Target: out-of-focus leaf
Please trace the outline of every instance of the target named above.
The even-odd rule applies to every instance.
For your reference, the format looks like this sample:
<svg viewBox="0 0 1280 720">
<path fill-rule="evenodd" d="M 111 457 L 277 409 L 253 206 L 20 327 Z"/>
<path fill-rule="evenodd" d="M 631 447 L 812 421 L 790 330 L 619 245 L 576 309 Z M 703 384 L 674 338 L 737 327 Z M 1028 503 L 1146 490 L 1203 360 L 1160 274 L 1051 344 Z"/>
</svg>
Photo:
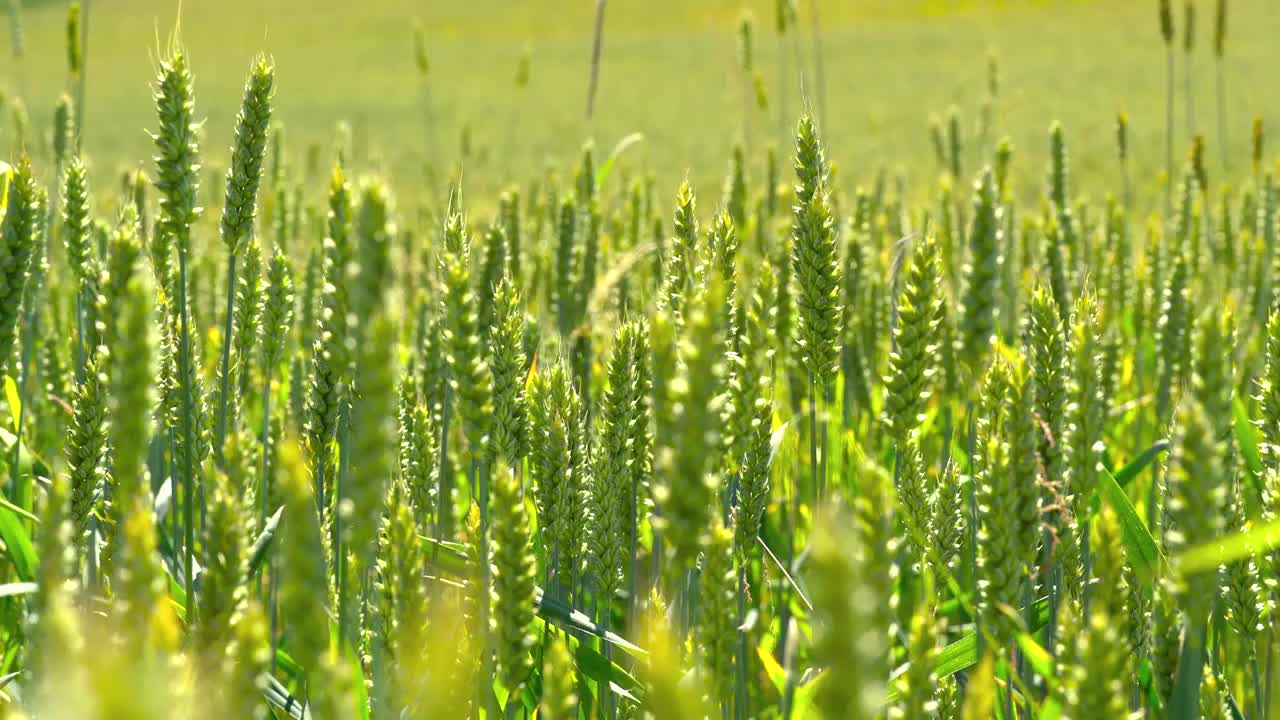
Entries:
<svg viewBox="0 0 1280 720">
<path fill-rule="evenodd" d="M 1258 429 L 1249 418 L 1246 408 L 1240 399 L 1236 398 L 1232 405 L 1235 432 L 1238 446 L 1249 470 L 1256 484 L 1264 468 L 1259 453 Z"/>
<path fill-rule="evenodd" d="M 15 568 L 18 579 L 24 582 L 33 582 L 35 578 L 35 569 L 37 560 L 31 540 L 18 515 L 7 507 L 0 507 L 0 538 L 4 543 Z"/>
<path fill-rule="evenodd" d="M 256 575 L 271 545 L 280 523 L 284 508 L 282 506 L 268 519 L 262 531 L 254 543 L 251 549 L 249 564 L 249 577 Z"/>
<path fill-rule="evenodd" d="M 644 140 L 644 135 L 639 132 L 634 132 L 622 138 L 615 146 L 597 172 L 595 182 L 596 188 L 602 188 L 613 170 L 619 156 L 629 148 Z"/>
<path fill-rule="evenodd" d="M 607 659 L 601 654 L 586 644 L 579 642 L 575 652 L 578 668 L 584 675 L 598 683 L 608 682 L 613 691 L 626 697 L 634 702 L 639 702 L 638 696 L 644 691 L 641 684 L 631 675 L 617 664 Z"/>
<path fill-rule="evenodd" d="M 1128 560 L 1133 565 L 1137 575 L 1148 585 L 1163 562 L 1163 556 L 1150 532 L 1125 493 L 1110 473 L 1102 468 L 1098 483 L 1100 495 L 1114 511 L 1120 524 Z"/>
<path fill-rule="evenodd" d="M 1116 472 L 1113 476 L 1117 484 L 1123 487 L 1131 481 L 1147 467 L 1160 453 L 1168 450 L 1169 444 L 1168 440 L 1160 440 L 1154 444 L 1132 461 Z"/>
<path fill-rule="evenodd" d="M 1219 566 L 1262 552 L 1270 551 L 1280 546 L 1280 520 L 1273 521 L 1255 526 L 1243 532 L 1239 532 L 1198 545 L 1184 551 L 1176 557 L 1175 562 L 1178 572 L 1185 576 L 1190 576 L 1209 571 L 1216 571 Z"/>
<path fill-rule="evenodd" d="M 647 655 L 646 651 L 596 623 L 587 615 L 547 595 L 540 587 L 535 592 L 539 616 L 551 623 L 563 629 L 588 633 L 630 653 L 637 656 Z"/>
<path fill-rule="evenodd" d="M 6 399 L 10 410 L 16 432 L 18 418 L 21 414 L 22 405 L 18 389 L 17 384 L 11 376 L 5 374 L 4 379 L 4 387 Z"/>
</svg>

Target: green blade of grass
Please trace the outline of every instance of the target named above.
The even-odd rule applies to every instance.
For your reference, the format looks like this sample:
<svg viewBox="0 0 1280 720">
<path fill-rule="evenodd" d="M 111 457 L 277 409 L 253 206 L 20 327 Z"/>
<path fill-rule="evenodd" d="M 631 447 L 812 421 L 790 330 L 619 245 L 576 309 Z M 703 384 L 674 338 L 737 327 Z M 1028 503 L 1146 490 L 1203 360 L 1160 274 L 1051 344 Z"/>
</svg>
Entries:
<svg viewBox="0 0 1280 720">
<path fill-rule="evenodd" d="M 600 653 L 586 644 L 578 641 L 575 653 L 578 668 L 585 676 L 598 683 L 608 682 L 611 689 L 614 693 L 621 695 L 636 703 L 640 702 L 639 698 L 643 691 L 643 687 L 636 679 L 617 664 L 607 659 Z"/>
<path fill-rule="evenodd" d="M 37 564 L 37 559 L 31 540 L 18 515 L 7 507 L 0 506 L 0 540 L 2 540 L 13 563 L 18 579 L 24 582 L 33 582 L 35 578 L 35 568 Z"/>
<path fill-rule="evenodd" d="M 251 548 L 248 573 L 250 577 L 255 576 L 260 569 L 270 547 L 281 520 L 284 508 L 282 506 L 268 519 L 263 529 Z"/>
<path fill-rule="evenodd" d="M 1023 657 L 1030 665 L 1032 669 L 1049 683 L 1050 687 L 1056 686 L 1058 680 L 1056 674 L 1052 655 L 1039 644 L 1031 634 L 1023 632 L 1017 636 L 1016 641 Z"/>
<path fill-rule="evenodd" d="M 1135 459 L 1116 472 L 1113 477 L 1117 484 L 1124 487 L 1146 468 L 1162 452 L 1167 451 L 1170 443 L 1166 440 L 1160 440 L 1155 443 Z"/>
<path fill-rule="evenodd" d="M 1258 478 L 1264 470 L 1259 453 L 1258 429 L 1249 418 L 1246 408 L 1239 398 L 1235 398 L 1232 407 L 1235 432 L 1238 446 L 1257 487 Z"/>
<path fill-rule="evenodd" d="M 624 650 L 634 656 L 647 655 L 646 651 L 596 623 L 588 616 L 564 603 L 551 597 L 540 588 L 535 589 L 538 607 L 538 614 L 545 620 L 563 629 L 585 632 Z"/>
<path fill-rule="evenodd" d="M 458 543 L 443 541 L 433 538 L 420 536 L 426 552 L 426 559 L 429 566 L 455 577 L 465 578 L 470 576 L 471 572 L 470 559 L 467 553 L 466 546 Z"/>
<path fill-rule="evenodd" d="M 940 679 L 949 676 L 973 666 L 978 663 L 977 640 L 975 633 L 970 633 L 960 639 L 948 645 L 940 652 L 935 665 L 935 672 Z M 1032 633 L 1037 632 L 1048 623 L 1050 611 L 1049 600 L 1046 596 L 1034 602 L 1033 626 L 1028 630 Z M 890 678 L 891 682 L 908 670 L 905 664 L 893 670 Z M 888 700 L 896 699 L 896 691 L 890 691 Z"/>
<path fill-rule="evenodd" d="M 1191 576 L 1210 571 L 1216 571 L 1219 566 L 1280 547 L 1280 520 L 1273 521 L 1255 526 L 1246 531 L 1239 532 L 1198 545 L 1184 551 L 1176 557 L 1175 564 L 1182 576 Z"/>
<path fill-rule="evenodd" d="M 595 182 L 597 188 L 602 188 L 613 170 L 619 156 L 629 148 L 645 139 L 643 133 L 633 132 L 622 138 L 614 147 L 605 161 L 597 172 Z"/>
<path fill-rule="evenodd" d="M 1099 479 L 1099 493 L 1116 514 L 1121 526 L 1123 539 L 1129 560 L 1148 587 L 1152 579 L 1164 561 L 1162 553 L 1144 522 L 1125 493 L 1110 472 L 1103 467 Z"/>
</svg>

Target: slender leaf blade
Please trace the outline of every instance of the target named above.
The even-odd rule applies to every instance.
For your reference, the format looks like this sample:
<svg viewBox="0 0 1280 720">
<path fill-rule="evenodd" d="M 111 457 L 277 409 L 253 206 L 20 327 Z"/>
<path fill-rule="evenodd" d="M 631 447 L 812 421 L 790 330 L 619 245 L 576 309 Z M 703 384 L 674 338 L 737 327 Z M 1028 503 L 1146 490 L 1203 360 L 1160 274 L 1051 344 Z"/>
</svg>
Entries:
<svg viewBox="0 0 1280 720">
<path fill-rule="evenodd" d="M 1151 579 L 1164 561 L 1163 555 L 1153 537 L 1126 494 L 1109 471 L 1103 467 L 1098 481 L 1099 493 L 1116 514 L 1122 530 L 1122 536 L 1128 558 L 1141 578 L 1149 585 Z"/>
</svg>

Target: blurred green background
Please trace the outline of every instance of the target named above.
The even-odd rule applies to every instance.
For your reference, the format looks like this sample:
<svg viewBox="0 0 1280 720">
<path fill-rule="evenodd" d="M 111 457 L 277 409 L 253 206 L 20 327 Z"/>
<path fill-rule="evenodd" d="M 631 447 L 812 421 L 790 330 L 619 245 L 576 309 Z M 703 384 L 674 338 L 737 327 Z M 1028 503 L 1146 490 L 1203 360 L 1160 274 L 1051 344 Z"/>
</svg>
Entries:
<svg viewBox="0 0 1280 720">
<path fill-rule="evenodd" d="M 471 138 L 466 172 L 468 190 L 485 192 L 554 164 L 564 166 L 588 136 L 605 152 L 631 131 L 645 136 L 622 163 L 628 171 L 653 172 L 664 195 L 686 173 L 707 193 L 718 189 L 733 143 L 742 137 L 744 83 L 737 62 L 737 24 L 744 11 L 755 19 L 755 60 L 768 92 L 770 107 L 750 112 L 752 173 L 759 175 L 765 143 L 784 142 L 802 107 L 800 85 L 815 104 L 813 2 L 801 0 L 783 91 L 773 0 L 614 0 L 608 4 L 596 119 L 588 124 L 584 114 L 595 2 L 588 0 L 186 0 L 181 7 L 181 34 L 197 73 L 197 113 L 207 118 L 205 152 L 215 169 L 226 155 L 243 80 L 254 53 L 268 51 L 277 61 L 278 109 L 295 167 L 304 163 L 310 145 L 327 165 L 340 120 L 351 124 L 357 160 L 393 175 L 402 195 L 424 179 L 428 156 L 444 168 L 457 167 L 465 134 Z M 1135 173 L 1163 172 L 1165 61 L 1154 0 L 947 2 L 939 0 L 817 0 L 826 77 L 826 138 L 844 183 L 867 182 L 881 166 L 927 190 L 936 167 L 928 129 L 931 116 L 959 108 L 966 138 L 964 176 L 975 173 L 996 136 L 1009 135 L 1015 144 L 1014 173 L 1039 181 L 1044 167 L 1049 123 L 1058 118 L 1067 130 L 1076 175 L 1114 174 L 1114 120 L 1118 110 L 1130 114 Z M 154 127 L 150 87 L 156 56 L 180 13 L 174 0 L 91 0 L 85 150 L 101 171 L 117 171 L 151 157 L 147 128 Z M 1232 0 L 1224 74 L 1234 172 L 1247 172 L 1250 121 L 1258 113 L 1275 122 L 1277 94 L 1271 71 L 1280 59 L 1274 36 L 1280 14 L 1276 0 Z M 46 134 L 55 99 L 68 85 L 65 55 L 65 1 L 24 0 L 25 58 L 0 60 L 0 88 L 26 98 L 34 126 Z M 1192 61 L 1196 124 L 1210 142 L 1211 171 L 1221 172 L 1213 49 L 1213 2 L 1200 0 Z M 985 144 L 979 135 L 990 51 L 999 61 L 1000 88 Z M 425 80 L 414 65 L 413 20 L 422 24 L 431 66 Z M 1176 100 L 1179 158 L 1189 143 L 1183 98 Z M 531 60 L 529 84 L 519 89 L 514 78 L 526 48 Z M 1178 90 L 1183 84 L 1182 48 L 1178 48 Z M 1175 2 L 1179 35 L 1183 24 L 1181 2 Z"/>
</svg>

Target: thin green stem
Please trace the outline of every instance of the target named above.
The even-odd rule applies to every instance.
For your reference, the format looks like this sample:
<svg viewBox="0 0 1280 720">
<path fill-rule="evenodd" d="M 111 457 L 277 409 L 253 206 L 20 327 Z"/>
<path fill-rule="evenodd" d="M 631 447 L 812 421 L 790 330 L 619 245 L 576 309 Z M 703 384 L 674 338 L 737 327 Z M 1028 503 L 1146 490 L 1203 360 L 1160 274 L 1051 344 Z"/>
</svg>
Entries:
<svg viewBox="0 0 1280 720">
<path fill-rule="evenodd" d="M 482 600 L 480 604 L 481 627 L 486 629 L 483 651 L 481 682 L 482 703 L 489 711 L 490 717 L 496 717 L 496 702 L 491 689 L 493 673 L 493 645 L 491 633 L 487 632 L 489 625 L 489 609 L 488 596 L 491 586 L 491 571 L 489 549 L 488 487 L 487 468 L 486 464 L 479 454 L 480 449 L 473 444 L 471 470 L 473 481 L 472 486 L 478 488 L 478 495 L 480 518 L 480 553 L 482 573 Z"/>
<path fill-rule="evenodd" d="M 974 469 L 976 437 L 976 423 L 974 403 L 971 398 L 966 405 L 967 449 L 967 466 L 970 478 L 967 489 L 967 497 L 969 521 L 969 559 L 973 574 L 972 592 L 976 604 L 978 597 L 978 572 L 976 560 L 977 552 L 978 514 L 976 495 L 977 478 Z M 978 657 L 982 657 L 984 639 L 980 619 L 975 611 L 973 618 L 975 626 L 975 635 Z"/>
<path fill-rule="evenodd" d="M 337 438 L 339 461 L 335 478 L 332 502 L 331 541 L 333 549 L 335 588 L 338 614 L 339 642 L 340 649 L 346 645 L 347 636 L 346 559 L 346 552 L 342 540 L 342 514 L 343 488 L 348 480 L 349 457 L 347 437 L 349 429 L 349 406 L 344 398 L 339 414 Z"/>
<path fill-rule="evenodd" d="M 1206 624 L 1203 618 L 1196 620 L 1188 620 L 1182 649 L 1167 717 L 1171 720 L 1193 720 L 1200 717 L 1199 695 L 1203 672 Z"/>
<path fill-rule="evenodd" d="M 631 492 L 631 509 L 629 533 L 630 572 L 628 592 L 627 619 L 628 624 L 634 622 L 637 603 L 636 593 L 638 584 L 639 564 L 638 530 L 639 524 L 639 483 L 637 474 L 632 473 Z"/>
<path fill-rule="evenodd" d="M 451 392 L 446 382 L 443 393 L 439 441 L 439 478 L 437 492 L 437 511 L 435 521 L 436 525 L 435 529 L 436 537 L 442 540 L 453 540 L 454 511 L 452 494 L 453 486 L 453 478 L 450 469 L 448 448 L 449 430 L 451 418 Z"/>
<path fill-rule="evenodd" d="M 29 298 L 26 323 L 27 331 L 24 335 L 23 342 L 20 384 L 20 405 L 15 427 L 15 438 L 11 468 L 10 486 L 14 489 L 14 498 L 18 506 L 27 511 L 33 510 L 33 502 L 30 477 L 21 477 L 19 472 L 24 422 L 30 401 L 31 366 L 34 340 L 39 334 L 39 313 L 38 308 L 41 295 L 43 277 L 40 276 L 31 291 Z M 24 526 L 30 527 L 29 520 L 21 520 Z"/>
<path fill-rule="evenodd" d="M 746 616 L 746 608 L 745 589 L 747 581 L 746 573 L 747 565 L 746 553 L 744 550 L 738 557 L 738 572 L 736 592 L 737 600 L 737 615 L 738 634 L 737 651 L 738 655 L 735 677 L 735 719 L 744 720 L 749 716 L 749 694 L 748 690 L 749 660 L 748 633 L 743 627 Z"/>
<path fill-rule="evenodd" d="M 1219 140 L 1222 147 L 1223 165 L 1224 171 L 1230 171 L 1230 149 L 1228 137 L 1228 126 L 1226 118 L 1226 109 L 1224 63 L 1223 58 L 1219 56 L 1216 63 L 1216 74 L 1217 78 L 1216 89 L 1218 110 Z"/>
<path fill-rule="evenodd" d="M 1268 628 L 1265 647 L 1266 657 L 1263 702 L 1264 713 L 1263 720 L 1266 720 L 1266 714 L 1268 714 L 1271 706 L 1273 681 L 1274 635 L 1274 623 L 1268 623 Z"/>
<path fill-rule="evenodd" d="M 227 414 L 229 395 L 229 377 L 231 373 L 231 353 L 234 313 L 237 257 L 235 252 L 230 252 L 228 259 L 227 292 L 224 326 L 222 356 L 222 369 L 220 383 L 220 397 L 218 421 L 215 446 L 215 456 L 220 465 L 223 461 L 223 451 L 227 427 Z"/>
<path fill-rule="evenodd" d="M 180 249 L 178 254 L 179 264 L 179 289 L 178 294 L 180 329 L 179 354 L 183 424 L 183 460 L 180 472 L 184 482 L 184 523 L 185 541 L 184 586 L 188 607 L 188 625 L 193 626 L 198 619 L 198 604 L 195 592 L 193 571 L 195 536 L 194 509 L 196 493 L 196 484 L 193 460 L 196 452 L 192 412 L 194 404 L 194 390 L 191 386 L 191 347 L 187 290 L 187 253 Z"/>
<path fill-rule="evenodd" d="M 268 366 L 264 371 L 266 375 L 263 389 L 262 412 L 260 477 L 259 492 L 260 496 L 258 529 L 265 528 L 269 510 L 270 478 L 269 455 L 271 442 L 270 431 L 271 405 L 271 381 L 272 369 Z M 262 574 L 260 574 L 258 585 L 259 600 L 262 600 L 263 587 Z"/>
<path fill-rule="evenodd" d="M 1164 222 L 1168 222 L 1172 212 L 1173 155 L 1174 91 L 1174 50 L 1171 42 L 1166 42 L 1167 54 L 1166 119 L 1166 168 L 1164 200 Z"/>
<path fill-rule="evenodd" d="M 814 373 L 810 370 L 808 379 L 809 383 L 809 405 L 808 409 L 809 421 L 810 466 L 812 475 L 813 491 L 816 498 L 821 498 L 823 493 L 823 482 L 822 469 L 819 464 L 818 448 L 819 440 L 818 425 L 816 408 L 817 404 L 817 387 Z"/>
<path fill-rule="evenodd" d="M 1263 697 L 1262 684 L 1260 678 L 1258 655 L 1256 649 L 1256 640 L 1251 640 L 1250 645 L 1249 654 L 1253 688 L 1253 696 L 1255 707 L 1255 718 L 1264 719 L 1266 712 L 1263 702 Z"/>
<path fill-rule="evenodd" d="M 79 152 L 83 135 L 87 81 L 87 63 L 89 43 L 90 13 L 91 0 L 81 0 L 80 7 L 80 58 L 79 75 L 76 89 L 75 110 L 76 114 L 75 123 L 75 149 Z"/>
<path fill-rule="evenodd" d="M 1014 669 L 1013 650 L 1007 650 L 1005 666 L 1005 675 L 1006 685 L 1004 695 L 1005 706 L 1004 707 L 1004 720 L 1016 720 L 1014 698 L 1014 686 L 1013 677 Z"/>
</svg>

